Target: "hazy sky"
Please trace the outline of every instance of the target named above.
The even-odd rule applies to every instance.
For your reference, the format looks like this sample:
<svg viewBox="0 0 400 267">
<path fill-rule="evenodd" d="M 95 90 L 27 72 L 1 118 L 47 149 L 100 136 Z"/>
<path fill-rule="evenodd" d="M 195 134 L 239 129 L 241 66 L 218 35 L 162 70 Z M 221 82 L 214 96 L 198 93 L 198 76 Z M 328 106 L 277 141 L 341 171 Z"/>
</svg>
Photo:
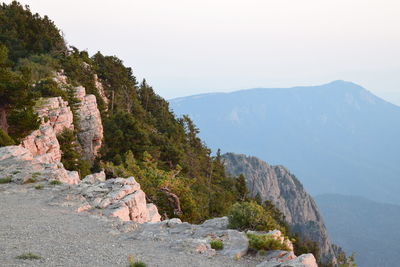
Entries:
<svg viewBox="0 0 400 267">
<path fill-rule="evenodd" d="M 145 77 L 160 95 L 169 98 L 213 91 L 228 91 L 256 87 L 285 87 L 299 85 L 316 85 L 339 79 L 355 82 L 387 100 L 400 104 L 400 1 L 396 0 L 229 0 L 203 0 L 199 1 L 183 0 L 68 0 L 22 0 L 21 3 L 30 5 L 33 11 L 48 15 L 62 29 L 69 44 L 93 53 L 99 50 L 108 55 L 117 55 L 129 66 L 133 67 L 135 75 L 140 79 Z"/>
</svg>

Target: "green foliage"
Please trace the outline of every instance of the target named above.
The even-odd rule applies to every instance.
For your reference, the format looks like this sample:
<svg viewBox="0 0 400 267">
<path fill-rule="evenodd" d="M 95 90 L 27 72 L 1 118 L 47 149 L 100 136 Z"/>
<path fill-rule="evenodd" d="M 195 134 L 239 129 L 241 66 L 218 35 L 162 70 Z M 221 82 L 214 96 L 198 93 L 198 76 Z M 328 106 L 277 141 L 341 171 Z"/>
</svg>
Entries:
<svg viewBox="0 0 400 267">
<path fill-rule="evenodd" d="M 3 178 L 0 178 L 0 184 L 10 183 L 11 181 L 11 177 L 7 177 Z"/>
<path fill-rule="evenodd" d="M 44 188 L 45 187 L 41 184 L 39 184 L 34 187 L 34 188 L 38 190 L 40 190 Z"/>
<path fill-rule="evenodd" d="M 60 185 L 63 183 L 61 181 L 57 180 L 52 180 L 48 183 L 51 185 Z"/>
<path fill-rule="evenodd" d="M 271 237 L 272 236 L 267 234 L 261 235 L 251 234 L 247 234 L 247 236 L 249 240 L 249 248 L 253 249 L 257 251 L 262 250 L 267 250 L 265 251 L 272 250 L 284 250 L 289 251 L 289 249 L 285 244 L 280 242 L 280 241 L 275 239 Z"/>
<path fill-rule="evenodd" d="M 6 133 L 1 129 L 0 130 L 0 147 L 4 146 L 8 146 L 13 145 L 15 144 L 14 140 Z"/>
<path fill-rule="evenodd" d="M 10 126 L 8 130 L 9 131 L 9 135 L 13 137 L 17 141 L 31 133 L 33 131 L 39 128 L 40 121 L 36 113 L 34 112 L 33 107 L 27 107 L 17 108 L 12 110 L 8 115 L 7 120 Z"/>
<path fill-rule="evenodd" d="M 222 250 L 224 247 L 223 241 L 218 239 L 213 239 L 215 240 L 211 240 L 210 243 L 211 248 L 217 250 Z"/>
<path fill-rule="evenodd" d="M 60 68 L 59 60 L 47 54 L 43 54 L 39 55 L 32 55 L 27 58 L 21 58 L 18 62 L 15 68 L 17 72 L 22 74 L 25 79 L 31 83 L 44 79 L 51 78 L 56 70 Z"/>
<path fill-rule="evenodd" d="M 305 254 L 307 253 L 311 253 L 315 256 L 317 261 L 319 261 L 320 249 L 318 243 L 314 241 L 305 239 L 300 237 L 298 233 L 296 233 L 294 238 L 295 242 L 293 242 L 294 248 L 294 253 L 297 255 Z"/>
<path fill-rule="evenodd" d="M 282 231 L 282 228 L 266 210 L 260 205 L 253 201 L 249 202 L 242 202 L 234 204 L 229 214 L 229 223 L 228 227 L 232 229 L 237 229 L 242 231 L 246 230 L 250 230 L 265 231 L 277 229 Z"/>
<path fill-rule="evenodd" d="M 28 260 L 35 260 L 43 258 L 39 255 L 29 252 L 30 253 L 25 253 L 20 255 L 16 257 L 17 259 Z"/>
<path fill-rule="evenodd" d="M 61 97 L 65 100 L 68 100 L 68 96 L 67 92 L 59 87 L 57 83 L 53 79 L 49 78 L 40 81 L 36 83 L 33 89 L 35 90 L 33 90 L 38 96 L 45 97 Z"/>
<path fill-rule="evenodd" d="M 72 130 L 64 129 L 62 133 L 57 136 L 57 138 L 60 144 L 60 148 L 62 152 L 62 157 L 61 161 L 66 169 L 74 171 L 79 171 L 80 177 L 84 177 L 90 173 L 90 165 L 88 161 L 82 159 L 79 151 L 81 150 L 79 145 L 75 134 Z"/>
<path fill-rule="evenodd" d="M 35 177 L 32 177 L 28 179 L 23 182 L 24 184 L 35 183 L 37 181 Z"/>
<path fill-rule="evenodd" d="M 128 257 L 129 267 L 145 267 L 147 266 L 144 262 L 140 261 L 134 261 L 133 256 L 130 256 Z"/>
<path fill-rule="evenodd" d="M 33 14 L 30 10 L 28 6 L 23 7 L 22 5 L 15 1 L 14 1 L 8 5 L 4 3 L 0 6 L 0 43 L 4 44 L 10 51 L 10 58 L 13 62 L 17 62 L 19 58 L 23 58 L 33 54 L 40 54 L 51 53 L 54 55 L 58 55 L 64 53 L 66 49 L 64 39 L 54 24 L 47 16 L 41 17 L 37 14 Z"/>
<path fill-rule="evenodd" d="M 236 180 L 235 186 L 238 193 L 238 201 L 242 201 L 246 200 L 247 196 L 249 192 L 247 186 L 246 180 L 243 174 L 240 174 L 238 178 Z"/>
</svg>

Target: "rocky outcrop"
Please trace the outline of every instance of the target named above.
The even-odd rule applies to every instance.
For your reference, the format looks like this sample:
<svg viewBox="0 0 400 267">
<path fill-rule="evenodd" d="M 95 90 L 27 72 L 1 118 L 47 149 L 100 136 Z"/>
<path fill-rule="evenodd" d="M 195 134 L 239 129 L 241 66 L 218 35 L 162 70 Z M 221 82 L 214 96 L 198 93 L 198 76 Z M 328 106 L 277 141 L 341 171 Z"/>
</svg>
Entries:
<svg viewBox="0 0 400 267">
<path fill-rule="evenodd" d="M 304 189 L 301 183 L 287 169 L 282 166 L 270 166 L 265 162 L 255 157 L 228 153 L 223 156 L 227 172 L 233 175 L 238 175 L 242 173 L 246 178 L 248 187 L 253 197 L 258 193 L 263 201 L 268 200 L 272 202 L 284 215 L 292 230 L 298 233 L 303 237 L 317 242 L 320 248 L 321 259 L 326 262 L 336 262 L 335 254 L 327 231 L 317 206 L 313 199 Z"/>
<path fill-rule="evenodd" d="M 315 257 L 311 254 L 304 254 L 289 260 L 283 262 L 276 258 L 272 258 L 262 263 L 257 265 L 256 267 L 318 267 Z"/>
<path fill-rule="evenodd" d="M 56 136 L 61 133 L 64 129 L 74 129 L 72 112 L 67 102 L 60 97 L 51 97 L 53 98 L 40 99 L 37 105 L 36 111 L 41 121 L 39 129 L 34 131 L 21 141 L 21 146 L 29 150 L 34 157 L 39 161 L 43 163 L 59 163 L 61 159 L 61 155 L 60 146 Z"/>
<path fill-rule="evenodd" d="M 76 91 L 75 96 L 81 101 L 77 108 L 77 114 L 79 117 L 79 127 L 78 138 L 83 150 L 83 158 L 92 162 L 97 154 L 102 145 L 103 135 L 103 129 L 100 112 L 97 106 L 96 97 L 92 94 L 87 95 L 84 87 L 80 86 L 76 87 Z"/>
<path fill-rule="evenodd" d="M 39 158 L 32 155 L 31 151 L 21 146 L 8 146 L 0 148 L 0 177 L 10 178 L 12 182 L 19 183 L 27 183 L 36 182 L 44 180 L 55 180 L 69 184 L 78 184 L 80 181 L 78 173 L 75 171 L 66 171 L 61 162 L 51 163 L 45 163 Z"/>
<path fill-rule="evenodd" d="M 108 99 L 106 96 L 104 88 L 102 83 L 98 77 L 97 74 L 94 74 L 94 80 L 95 86 L 98 91 L 99 95 L 104 103 L 105 103 L 105 111 L 109 110 L 108 109 L 109 100 Z"/>
<path fill-rule="evenodd" d="M 206 221 L 202 224 L 198 225 L 193 225 L 176 218 L 152 224 L 141 224 L 132 234 L 132 238 L 140 240 L 164 240 L 169 241 L 173 244 L 174 248 L 181 251 L 184 250 L 190 253 L 200 253 L 208 256 L 215 255 L 216 251 L 210 247 L 210 241 L 217 239 L 222 241 L 225 247 L 218 253 L 233 258 L 239 258 L 247 253 L 249 244 L 245 233 L 230 229 L 227 229 L 228 221 L 227 216 Z"/>
<path fill-rule="evenodd" d="M 151 222 L 159 222 L 161 218 L 155 205 L 150 203 L 146 203 L 146 198 L 145 193 L 140 189 L 140 184 L 136 182 L 134 178 L 130 177 L 126 179 L 120 178 L 105 180 L 105 176 L 104 171 L 100 173 L 86 176 L 76 190 L 86 199 L 88 205 L 92 208 L 102 209 L 101 210 L 104 215 L 112 217 L 117 217 L 123 221 L 133 221 L 138 223 Z"/>
</svg>

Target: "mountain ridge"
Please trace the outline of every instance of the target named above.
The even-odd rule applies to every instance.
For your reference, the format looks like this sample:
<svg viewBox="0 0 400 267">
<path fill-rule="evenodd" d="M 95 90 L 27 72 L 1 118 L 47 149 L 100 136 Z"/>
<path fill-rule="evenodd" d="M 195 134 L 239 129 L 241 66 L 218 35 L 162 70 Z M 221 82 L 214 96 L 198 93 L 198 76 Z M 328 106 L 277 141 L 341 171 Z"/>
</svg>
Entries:
<svg viewBox="0 0 400 267">
<path fill-rule="evenodd" d="M 333 193 L 356 194 L 369 197 L 373 195 L 374 200 L 392 203 L 400 203 L 400 198 L 396 193 L 400 186 L 396 178 L 400 173 L 400 169 L 398 165 L 400 144 L 397 140 L 400 133 L 400 107 L 381 99 L 362 87 L 350 82 L 336 81 L 321 86 L 297 87 L 282 89 L 262 89 L 244 90 L 228 93 L 182 98 L 178 101 L 170 100 L 170 105 L 176 115 L 188 114 L 201 130 L 200 135 L 212 149 L 220 148 L 224 151 L 232 151 L 256 156 L 274 165 L 281 164 L 290 168 L 295 173 L 303 178 L 302 182 L 311 194 Z M 383 177 L 378 184 L 376 177 Z M 386 188 L 392 188 L 388 194 Z"/>
</svg>

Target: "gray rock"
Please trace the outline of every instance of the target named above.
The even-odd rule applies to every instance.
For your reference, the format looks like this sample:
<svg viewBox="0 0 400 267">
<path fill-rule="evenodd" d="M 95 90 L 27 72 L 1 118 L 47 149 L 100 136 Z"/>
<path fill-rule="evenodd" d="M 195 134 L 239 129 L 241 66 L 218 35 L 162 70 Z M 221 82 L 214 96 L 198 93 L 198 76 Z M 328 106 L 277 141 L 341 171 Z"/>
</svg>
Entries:
<svg viewBox="0 0 400 267">
<path fill-rule="evenodd" d="M 309 194 L 304 189 L 298 179 L 282 166 L 270 166 L 265 162 L 255 157 L 228 153 L 223 156 L 227 172 L 233 175 L 238 175 L 242 173 L 246 178 L 248 187 L 253 197 L 258 193 L 263 201 L 268 200 L 272 202 L 284 215 L 286 220 L 294 231 L 299 233 L 303 237 L 317 242 L 320 248 L 320 253 L 321 259 L 325 262 L 336 262 L 335 254 L 328 233 L 321 215 L 315 202 Z"/>
<path fill-rule="evenodd" d="M 265 261 L 257 265 L 256 267 L 318 267 L 318 266 L 314 257 L 313 254 L 304 254 L 297 257 L 296 258 L 286 261 L 282 262 L 278 259 L 273 259 Z"/>
</svg>

